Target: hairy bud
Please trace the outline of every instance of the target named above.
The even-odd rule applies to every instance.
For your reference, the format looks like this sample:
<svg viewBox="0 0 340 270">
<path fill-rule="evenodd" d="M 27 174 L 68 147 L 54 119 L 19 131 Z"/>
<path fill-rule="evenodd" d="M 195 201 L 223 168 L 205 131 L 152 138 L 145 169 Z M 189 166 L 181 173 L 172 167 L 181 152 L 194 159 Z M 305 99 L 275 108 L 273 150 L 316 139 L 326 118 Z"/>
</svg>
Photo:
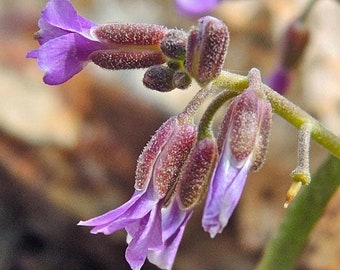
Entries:
<svg viewBox="0 0 340 270">
<path fill-rule="evenodd" d="M 144 75 L 143 80 L 143 84 L 148 88 L 162 92 L 167 92 L 173 90 L 175 87 L 173 83 L 173 80 L 174 70 L 166 66 L 159 65 L 155 65 L 147 69 Z"/>
<path fill-rule="evenodd" d="M 261 86 L 261 81 L 259 73 L 253 72 L 250 76 L 250 80 L 249 87 L 241 94 L 234 99 L 229 106 L 226 114 L 222 122 L 217 142 L 219 151 L 225 148 L 229 151 L 231 164 L 235 167 L 241 167 L 251 154 L 252 156 L 252 169 L 257 170 L 261 167 L 264 161 L 269 139 L 270 127 L 271 127 L 272 111 L 271 106 L 264 96 Z M 227 144 L 227 148 L 225 146 Z"/>
<path fill-rule="evenodd" d="M 167 32 L 167 28 L 157 25 L 141 23 L 110 23 L 99 26 L 93 30 L 93 34 L 102 42 L 105 42 L 112 45 L 127 45 L 146 46 L 159 45 L 161 41 Z"/>
<path fill-rule="evenodd" d="M 162 125 L 152 137 L 148 144 L 144 148 L 138 159 L 137 164 L 135 182 L 135 190 L 143 190 L 148 184 L 152 176 L 153 168 L 158 157 L 166 144 L 170 139 L 176 129 L 178 124 L 176 118 L 172 117 L 162 124 Z"/>
<path fill-rule="evenodd" d="M 159 198 L 162 198 L 166 196 L 170 198 L 175 188 L 179 176 L 183 166 L 196 140 L 197 134 L 197 130 L 195 125 L 191 124 L 180 124 L 177 128 L 169 141 L 158 158 L 154 168 L 154 184 L 156 192 Z"/>
<path fill-rule="evenodd" d="M 201 199 L 205 193 L 211 177 L 213 173 L 218 155 L 216 143 L 214 139 L 209 138 L 205 138 L 197 142 L 197 143 L 191 153 L 180 177 L 179 181 L 178 194 L 178 198 L 180 203 L 180 207 L 184 209 L 188 209 L 199 203 Z"/>
<path fill-rule="evenodd" d="M 187 36 L 186 32 L 185 32 L 181 30 L 173 29 L 174 30 L 169 30 L 164 37 L 160 44 L 162 52 L 168 57 L 172 59 L 183 60 L 185 59 L 186 50 Z"/>
<path fill-rule="evenodd" d="M 263 103 L 258 105 L 261 109 L 261 113 L 259 127 L 256 144 L 254 151 L 253 161 L 251 170 L 256 171 L 260 170 L 264 163 L 268 147 L 269 141 L 269 137 L 271 128 L 272 116 L 272 109 L 270 104 L 267 100 L 263 99 L 259 101 L 259 103 Z"/>
<path fill-rule="evenodd" d="M 103 68 L 113 70 L 131 69 L 144 68 L 152 66 L 157 64 L 161 64 L 165 62 L 165 60 L 163 56 L 160 52 L 156 51 L 132 51 L 110 50 L 99 50 L 92 53 L 89 58 L 93 63 Z"/>
<path fill-rule="evenodd" d="M 186 89 L 190 86 L 192 81 L 190 76 L 185 72 L 181 71 L 176 71 L 173 76 L 173 77 L 172 81 L 175 88 L 178 88 L 183 90 Z"/>
<path fill-rule="evenodd" d="M 187 45 L 186 60 L 185 65 L 190 75 L 196 79 L 200 83 L 207 83 L 216 78 L 220 73 L 223 66 L 229 42 L 229 33 L 225 24 L 221 21 L 215 18 L 207 16 L 200 19 L 199 20 L 198 26 L 192 29 L 189 34 Z"/>
</svg>

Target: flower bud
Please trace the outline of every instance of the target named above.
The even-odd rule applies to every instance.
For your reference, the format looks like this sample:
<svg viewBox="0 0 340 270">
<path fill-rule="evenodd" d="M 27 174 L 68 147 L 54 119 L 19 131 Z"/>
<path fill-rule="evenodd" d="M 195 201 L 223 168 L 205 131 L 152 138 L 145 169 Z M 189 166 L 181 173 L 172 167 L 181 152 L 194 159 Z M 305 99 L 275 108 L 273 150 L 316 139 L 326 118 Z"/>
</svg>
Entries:
<svg viewBox="0 0 340 270">
<path fill-rule="evenodd" d="M 192 124 L 185 123 L 183 124 L 178 124 L 178 125 L 174 133 L 160 154 L 154 167 L 154 171 L 153 176 L 155 189 L 157 194 L 158 198 L 162 198 L 166 196 L 170 198 L 174 190 L 179 176 L 183 166 L 196 140 L 197 135 L 197 131 L 196 126 Z"/>
<path fill-rule="evenodd" d="M 181 208 L 186 209 L 191 208 L 198 203 L 204 195 L 209 182 L 214 170 L 218 154 L 216 143 L 214 139 L 209 138 L 205 138 L 199 141 L 198 141 L 191 153 L 181 175 L 179 180 L 178 197 L 180 204 Z"/>
<path fill-rule="evenodd" d="M 192 81 L 190 76 L 185 72 L 181 71 L 176 71 L 173 76 L 172 81 L 175 88 L 178 88 L 183 90 L 189 87 Z"/>
<path fill-rule="evenodd" d="M 148 144 L 144 148 L 138 159 L 137 164 L 135 182 L 135 190 L 143 190 L 148 184 L 152 176 L 153 168 L 156 161 L 161 152 L 166 144 L 170 139 L 174 132 L 178 124 L 176 118 L 172 117 L 162 124 L 162 125 L 152 137 Z"/>
<path fill-rule="evenodd" d="M 227 148 L 229 152 L 231 165 L 238 168 L 243 166 L 244 163 L 251 154 L 252 156 L 252 169 L 257 170 L 261 167 L 264 161 L 269 139 L 272 115 L 270 103 L 266 100 L 262 91 L 260 78 L 255 77 L 256 75 L 250 79 L 249 87 L 242 94 L 238 96 L 232 101 L 222 122 L 217 142 L 220 153 L 224 147 L 224 144 L 228 144 Z"/>
<path fill-rule="evenodd" d="M 198 26 L 192 29 L 189 34 L 187 45 L 186 60 L 185 65 L 190 75 L 196 79 L 200 83 L 207 83 L 219 76 L 223 66 L 229 42 L 229 33 L 225 24 L 221 21 L 213 17 L 207 16 L 200 19 L 199 20 Z"/>
<path fill-rule="evenodd" d="M 175 87 L 173 83 L 173 80 L 174 70 L 168 67 L 160 65 L 156 65 L 147 69 L 144 75 L 143 80 L 143 84 L 148 88 L 162 92 L 167 92 L 173 90 Z"/>
<path fill-rule="evenodd" d="M 160 44 L 162 52 L 168 57 L 172 59 L 183 60 L 185 59 L 186 47 L 187 39 L 187 35 L 184 31 L 175 29 L 171 30 L 169 30 L 164 37 Z"/>
<path fill-rule="evenodd" d="M 298 21 L 294 21 L 293 23 L 289 25 L 284 37 L 283 43 L 282 54 L 281 58 L 282 66 L 288 69 L 294 68 L 300 60 L 307 45 L 309 40 L 309 33 L 308 29 L 304 26 L 302 22 Z"/>
<path fill-rule="evenodd" d="M 97 65 L 103 68 L 113 70 L 144 68 L 149 67 L 154 65 L 161 64 L 165 62 L 164 56 L 160 52 L 156 51 L 146 51 L 148 50 L 142 51 L 134 50 L 130 51 L 114 50 L 99 50 L 92 53 L 89 57 L 90 60 Z"/>
<path fill-rule="evenodd" d="M 256 144 L 254 149 L 253 160 L 251 170 L 255 171 L 259 171 L 263 165 L 266 155 L 269 142 L 269 137 L 271 128 L 272 116 L 272 109 L 270 103 L 265 99 L 260 99 L 259 101 L 258 108 L 262 111 L 258 112 L 262 115 L 259 115 L 260 120 L 259 124 L 259 128 L 257 138 Z"/>
<path fill-rule="evenodd" d="M 93 33 L 101 42 L 105 42 L 109 44 L 116 45 L 127 45 L 146 46 L 159 45 L 167 31 L 167 28 L 157 25 L 141 23 L 108 23 L 94 28 Z"/>
</svg>

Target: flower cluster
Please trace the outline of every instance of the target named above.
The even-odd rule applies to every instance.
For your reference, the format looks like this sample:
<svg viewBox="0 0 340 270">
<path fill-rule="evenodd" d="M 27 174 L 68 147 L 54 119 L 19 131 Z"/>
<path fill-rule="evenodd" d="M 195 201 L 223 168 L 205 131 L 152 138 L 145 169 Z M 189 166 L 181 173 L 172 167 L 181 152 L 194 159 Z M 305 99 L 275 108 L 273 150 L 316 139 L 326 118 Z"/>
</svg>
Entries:
<svg viewBox="0 0 340 270">
<path fill-rule="evenodd" d="M 132 269 L 140 269 L 146 259 L 163 269 L 171 269 L 186 225 L 192 214 L 194 207 L 206 198 L 202 222 L 204 229 L 213 237 L 225 227 L 240 198 L 249 171 L 259 169 L 263 163 L 267 147 L 271 122 L 271 107 L 263 90 L 259 71 L 253 68 L 248 75 L 249 83 L 247 89 L 233 99 L 227 109 L 216 140 L 211 127 L 212 119 L 217 110 L 229 99 L 237 94 L 222 88 L 213 87 L 212 83 L 221 73 L 229 42 L 228 29 L 222 21 L 212 17 L 203 17 L 198 20 L 198 25 L 187 32 L 156 25 L 142 24 L 113 23 L 98 25 L 89 21 L 78 14 L 68 0 L 50 0 L 42 13 L 36 37 L 41 45 L 39 49 L 29 52 L 27 57 L 36 58 L 40 68 L 45 72 L 44 81 L 49 84 L 61 84 L 83 69 L 89 61 L 101 67 L 113 70 L 139 68 L 147 68 L 142 82 L 149 88 L 165 92 L 175 88 L 186 89 L 194 78 L 203 88 L 192 100 L 182 113 L 170 118 L 161 126 L 148 143 L 142 152 L 137 163 L 134 192 L 130 200 L 119 207 L 100 216 L 78 223 L 80 225 L 93 227 L 91 232 L 109 234 L 121 229 L 126 229 L 128 246 L 126 250 L 126 258 Z M 228 94 L 217 95 L 211 105 L 214 109 L 207 109 L 198 126 L 194 120 L 196 112 L 206 98 L 217 91 Z"/>
</svg>

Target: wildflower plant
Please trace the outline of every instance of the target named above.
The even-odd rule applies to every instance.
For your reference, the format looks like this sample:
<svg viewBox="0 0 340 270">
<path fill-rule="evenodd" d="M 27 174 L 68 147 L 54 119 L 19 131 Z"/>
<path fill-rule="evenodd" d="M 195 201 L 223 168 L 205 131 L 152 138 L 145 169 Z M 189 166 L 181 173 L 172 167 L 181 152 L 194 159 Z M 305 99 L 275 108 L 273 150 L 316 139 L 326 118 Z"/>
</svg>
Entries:
<svg viewBox="0 0 340 270">
<path fill-rule="evenodd" d="M 201 226 L 213 237 L 223 231 L 239 200 L 250 171 L 258 171 L 264 162 L 269 140 L 273 112 L 283 117 L 298 129 L 298 163 L 292 174 L 293 183 L 286 196 L 285 207 L 293 200 L 301 187 L 311 182 L 309 167 L 309 145 L 311 137 L 334 155 L 325 165 L 339 163 L 340 151 L 340 139 L 322 126 L 319 122 L 262 82 L 259 69 L 253 68 L 246 77 L 222 70 L 229 43 L 228 27 L 220 20 L 210 16 L 200 17 L 196 26 L 187 31 L 167 28 L 163 26 L 137 23 L 110 23 L 99 25 L 90 21 L 79 15 L 68 0 L 50 0 L 41 14 L 39 25 L 40 29 L 35 35 L 40 47 L 27 53 L 27 57 L 37 59 L 38 65 L 45 73 L 44 82 L 53 85 L 63 83 L 79 72 L 90 62 L 108 70 L 146 68 L 143 80 L 145 87 L 162 92 L 167 92 L 177 88 L 186 90 L 195 79 L 202 88 L 179 114 L 171 117 L 157 130 L 140 155 L 137 164 L 134 191 L 130 199 L 121 206 L 102 215 L 85 221 L 80 221 L 79 225 L 92 227 L 91 233 L 109 234 L 124 228 L 127 234 L 126 258 L 132 269 L 141 269 L 146 259 L 163 269 L 171 269 L 186 226 L 196 206 L 200 203 L 205 203 Z M 282 247 L 289 241 L 285 239 L 271 245 L 258 269 L 278 269 L 274 259 L 281 254 L 272 254 L 273 250 L 282 254 Z M 338 180 L 330 181 L 317 208 L 322 209 L 339 184 Z M 216 137 L 212 127 L 215 114 L 222 107 L 227 109 Z M 284 55 L 296 58 L 307 39 L 302 39 L 301 46 L 297 43 L 293 52 L 287 46 Z M 198 124 L 194 120 L 198 110 L 209 97 L 213 97 Z M 296 64 L 283 56 L 283 66 L 288 69 Z M 298 214 L 288 213 L 288 222 L 295 221 Z M 288 42 L 295 33 L 293 25 L 288 35 Z M 295 256 L 286 265 L 293 263 L 300 250 L 295 250 Z M 312 221 L 303 233 L 307 234 L 314 223 Z M 213 5 L 219 1 L 206 1 Z M 335 172 L 331 177 L 339 179 Z"/>
</svg>

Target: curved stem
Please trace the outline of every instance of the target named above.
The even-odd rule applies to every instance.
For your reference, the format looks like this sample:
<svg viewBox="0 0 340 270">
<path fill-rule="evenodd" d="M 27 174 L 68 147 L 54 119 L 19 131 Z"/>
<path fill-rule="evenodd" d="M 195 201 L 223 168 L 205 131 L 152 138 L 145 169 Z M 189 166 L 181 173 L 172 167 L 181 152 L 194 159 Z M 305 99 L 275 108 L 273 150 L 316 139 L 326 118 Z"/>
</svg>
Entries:
<svg viewBox="0 0 340 270">
<path fill-rule="evenodd" d="M 216 89 L 211 87 L 211 85 L 209 85 L 199 91 L 178 116 L 178 119 L 180 122 L 193 121 L 195 115 L 197 111 L 202 104 L 208 97 L 214 93 Z"/>
<path fill-rule="evenodd" d="M 271 104 L 274 112 L 286 120 L 299 129 L 304 124 L 309 122 L 312 126 L 311 137 L 336 157 L 340 158 L 340 138 L 328 130 L 319 122 L 300 108 L 276 92 L 266 85 L 262 84 L 267 98 Z M 213 84 L 216 87 L 230 89 L 239 93 L 241 93 L 244 89 L 248 87 L 249 82 L 247 77 L 224 71 L 218 78 L 216 78 Z"/>
<path fill-rule="evenodd" d="M 238 95 L 238 93 L 233 91 L 227 90 L 225 90 L 219 94 L 209 105 L 205 112 L 204 113 L 200 121 L 198 131 L 198 140 L 212 136 L 211 132 L 212 126 L 212 120 L 214 116 L 220 107 L 226 102 L 237 95 Z"/>
</svg>

